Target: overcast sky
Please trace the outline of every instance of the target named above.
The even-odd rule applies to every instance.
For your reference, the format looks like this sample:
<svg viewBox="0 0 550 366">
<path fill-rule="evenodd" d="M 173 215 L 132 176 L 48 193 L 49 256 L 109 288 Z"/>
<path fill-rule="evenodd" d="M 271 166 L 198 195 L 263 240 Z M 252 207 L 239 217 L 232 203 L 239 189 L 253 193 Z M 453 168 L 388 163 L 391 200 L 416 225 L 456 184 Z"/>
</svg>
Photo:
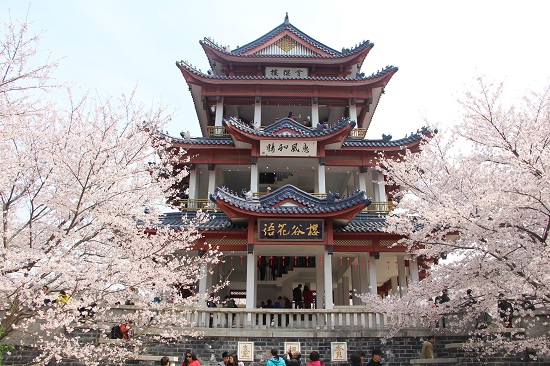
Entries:
<svg viewBox="0 0 550 366">
<path fill-rule="evenodd" d="M 391 133 L 396 140 L 425 125 L 424 119 L 444 125 L 459 120 L 460 112 L 456 101 L 476 76 L 485 75 L 491 80 L 504 81 L 508 91 L 523 92 L 528 88 L 539 88 L 549 82 L 550 68 L 549 25 L 550 1 L 366 1 L 325 0 L 305 1 L 249 1 L 241 0 L 219 1 L 171 1 L 105 0 L 83 1 L 55 0 L 27 2 L 22 0 L 1 0 L 0 5 L 0 21 L 28 16 L 33 31 L 46 31 L 40 49 L 50 53 L 53 59 L 63 58 L 55 77 L 74 82 L 103 96 L 119 94 L 121 90 L 131 90 L 137 83 L 140 97 L 144 101 L 164 102 L 174 111 L 174 120 L 168 127 L 169 134 L 178 136 L 180 131 L 191 131 L 192 136 L 200 136 L 200 131 L 192 101 L 183 77 L 175 65 L 176 60 L 186 60 L 205 72 L 209 68 L 206 56 L 198 42 L 206 36 L 233 49 L 256 39 L 282 23 L 287 11 L 292 24 L 316 40 L 334 49 L 350 48 L 365 39 L 375 43 L 361 70 L 368 75 L 388 65 L 398 66 L 399 70 L 391 80 L 377 109 L 367 138 L 380 138 L 382 133 Z"/>
</svg>

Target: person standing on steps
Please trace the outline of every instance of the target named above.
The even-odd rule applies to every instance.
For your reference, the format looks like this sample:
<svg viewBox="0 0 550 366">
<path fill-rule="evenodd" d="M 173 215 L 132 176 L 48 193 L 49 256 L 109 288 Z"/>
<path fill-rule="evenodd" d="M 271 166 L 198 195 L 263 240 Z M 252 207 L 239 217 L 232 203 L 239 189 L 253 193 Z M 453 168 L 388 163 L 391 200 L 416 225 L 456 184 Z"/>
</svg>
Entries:
<svg viewBox="0 0 550 366">
<path fill-rule="evenodd" d="M 299 284 L 298 285 L 293 291 L 293 300 L 295 304 L 295 307 L 296 309 L 303 308 L 302 301 L 303 301 L 302 294 L 302 286 L 303 285 Z"/>
<path fill-rule="evenodd" d="M 422 359 L 433 359 L 434 357 L 433 348 L 433 344 L 435 344 L 435 336 L 431 335 L 428 339 L 428 340 L 424 342 L 419 358 Z"/>
</svg>

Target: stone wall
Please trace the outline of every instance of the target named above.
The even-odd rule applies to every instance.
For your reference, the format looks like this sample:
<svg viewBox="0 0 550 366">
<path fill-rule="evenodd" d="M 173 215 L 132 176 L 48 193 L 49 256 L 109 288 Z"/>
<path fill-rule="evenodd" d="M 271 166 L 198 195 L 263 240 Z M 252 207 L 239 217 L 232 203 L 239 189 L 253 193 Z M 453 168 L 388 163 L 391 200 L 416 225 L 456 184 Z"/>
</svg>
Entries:
<svg viewBox="0 0 550 366">
<path fill-rule="evenodd" d="M 331 342 L 347 342 L 348 355 L 355 352 L 365 352 L 368 356 L 373 349 L 381 349 L 384 355 L 382 361 L 383 365 L 410 365 L 410 359 L 417 358 L 422 344 L 426 337 L 398 337 L 387 340 L 383 338 L 373 337 L 346 338 L 342 337 L 326 338 L 277 338 L 238 337 L 236 333 L 235 337 L 215 337 L 211 336 L 199 339 L 191 338 L 184 342 L 174 342 L 162 343 L 154 342 L 146 343 L 147 355 L 158 355 L 158 359 L 165 355 L 178 357 L 182 360 L 186 349 L 191 349 L 196 353 L 201 362 L 201 366 L 216 366 L 221 358 L 221 353 L 226 350 L 231 352 L 237 350 L 237 342 L 242 341 L 254 342 L 254 362 L 245 362 L 245 366 L 265 366 L 270 349 L 276 347 L 283 352 L 285 342 L 300 342 L 302 353 L 302 362 L 304 366 L 309 362 L 309 353 L 314 350 L 318 351 L 327 366 L 348 366 L 347 362 L 334 363 L 330 361 Z M 481 365 L 542 365 L 547 364 L 542 361 L 532 362 L 526 362 L 522 360 L 523 355 L 518 355 L 514 357 L 479 360 L 473 355 L 468 355 L 459 349 L 445 349 L 446 344 L 463 342 L 467 337 L 453 336 L 437 336 L 434 348 L 437 357 L 451 357 L 460 359 L 458 365 L 468 366 Z M 31 348 L 20 348 L 13 351 L 11 355 L 6 355 L 3 365 L 21 365 L 28 364 L 36 354 Z M 159 361 L 141 361 L 135 360 L 126 362 L 127 365 L 159 365 Z M 75 360 L 65 360 L 57 364 L 64 366 L 79 366 L 83 364 Z M 86 337 L 89 341 L 95 336 L 87 332 Z"/>
</svg>

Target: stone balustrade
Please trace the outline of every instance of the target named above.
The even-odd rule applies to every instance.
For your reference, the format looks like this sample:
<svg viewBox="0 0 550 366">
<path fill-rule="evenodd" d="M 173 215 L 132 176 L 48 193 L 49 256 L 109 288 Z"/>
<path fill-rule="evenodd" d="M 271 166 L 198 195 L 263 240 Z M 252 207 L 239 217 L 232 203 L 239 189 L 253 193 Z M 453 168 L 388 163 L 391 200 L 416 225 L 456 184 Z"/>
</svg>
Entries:
<svg viewBox="0 0 550 366">
<path fill-rule="evenodd" d="M 250 309 L 242 308 L 213 308 L 183 307 L 181 316 L 195 328 L 222 328 L 261 329 L 286 329 L 345 330 L 378 330 L 385 329 L 387 322 L 387 315 L 371 312 L 361 307 L 330 309 L 276 309 L 254 308 Z M 136 308 L 135 306 L 120 306 L 111 308 L 114 317 L 121 319 L 131 314 Z"/>
</svg>

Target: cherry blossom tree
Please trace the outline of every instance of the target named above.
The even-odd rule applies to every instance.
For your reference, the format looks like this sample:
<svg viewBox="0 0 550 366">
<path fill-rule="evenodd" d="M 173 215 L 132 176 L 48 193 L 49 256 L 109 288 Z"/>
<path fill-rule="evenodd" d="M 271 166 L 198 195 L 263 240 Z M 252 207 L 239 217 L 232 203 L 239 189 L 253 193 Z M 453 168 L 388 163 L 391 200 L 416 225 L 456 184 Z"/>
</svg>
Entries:
<svg viewBox="0 0 550 366">
<path fill-rule="evenodd" d="M 189 250 L 200 236 L 195 227 L 206 218 L 200 213 L 181 225 L 186 229 L 176 230 L 161 226 L 158 219 L 173 188 L 187 173 L 184 168 L 172 175 L 174 163 L 184 161 L 184 156 L 164 153 L 170 142 L 158 133 L 170 116 L 161 106 L 146 107 L 135 102 L 133 94 L 104 99 L 87 95 L 75 97 L 70 88 L 62 89 L 50 78 L 56 62 L 41 62 L 37 48 L 39 37 L 31 35 L 25 22 L 6 24 L 0 42 L 0 162 L 1 236 L 0 257 L 0 342 L 30 345 L 41 352 L 35 361 L 43 364 L 53 359 L 75 358 L 90 365 L 105 359 L 115 362 L 140 352 L 139 334 L 156 324 L 163 324 L 159 336 L 174 338 L 192 334 L 181 313 L 182 306 L 209 297 L 209 293 L 197 294 L 184 299 L 178 293 L 183 288 L 191 288 L 219 259 L 219 251 L 206 245 L 200 257 Z M 124 304 L 130 298 L 135 310 L 127 317 L 134 321 L 136 338 L 129 349 L 127 343 L 94 344 L 80 341 L 76 333 L 110 330 L 109 324 L 127 319 L 114 319 L 111 308 L 117 302 Z M 153 304 L 153 297 L 162 295 L 162 302 Z M 54 88 L 58 102 L 53 101 L 49 94 Z"/>
<path fill-rule="evenodd" d="M 388 184 L 398 186 L 396 210 L 388 216 L 388 231 L 405 236 L 400 242 L 407 246 L 412 256 L 427 264 L 428 277 L 416 284 L 410 284 L 407 294 L 402 298 L 390 297 L 381 301 L 364 294 L 363 299 L 376 303 L 376 308 L 392 315 L 394 330 L 420 324 L 433 328 L 442 314 L 447 314 L 447 327 L 456 330 L 470 330 L 472 346 L 482 347 L 484 352 L 518 352 L 532 348 L 542 355 L 549 352 L 548 324 L 537 315 L 537 311 L 547 312 L 550 298 L 550 252 L 549 248 L 550 210 L 550 86 L 539 92 L 531 92 L 517 102 L 504 102 L 502 85 L 490 85 L 481 78 L 476 83 L 477 91 L 466 94 L 462 102 L 463 122 L 451 129 L 426 136 L 419 154 L 404 150 L 398 158 L 381 156 L 379 169 L 389 178 Z M 502 321 L 497 306 L 499 298 L 514 305 L 513 327 L 526 329 L 527 340 L 520 334 L 513 337 L 503 329 L 510 325 Z M 434 299 L 444 289 L 450 289 L 450 302 L 434 307 Z M 475 337 L 490 334 L 493 342 L 486 344 Z M 473 301 L 466 296 L 467 288 L 472 290 Z"/>
</svg>

